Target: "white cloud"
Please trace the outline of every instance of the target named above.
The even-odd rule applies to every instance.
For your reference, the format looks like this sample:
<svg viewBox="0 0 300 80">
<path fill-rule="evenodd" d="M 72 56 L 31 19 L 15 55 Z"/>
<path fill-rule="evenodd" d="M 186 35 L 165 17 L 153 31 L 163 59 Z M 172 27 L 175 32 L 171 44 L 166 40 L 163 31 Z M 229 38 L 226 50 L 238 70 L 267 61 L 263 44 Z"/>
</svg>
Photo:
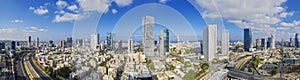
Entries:
<svg viewBox="0 0 300 80">
<path fill-rule="evenodd" d="M 118 4 L 117 5 L 121 7 L 129 5 L 133 3 L 133 0 L 116 0 L 114 1 Z"/>
<path fill-rule="evenodd" d="M 112 13 L 115 14 L 118 12 L 116 9 L 112 9 Z"/>
<path fill-rule="evenodd" d="M 297 26 L 299 26 L 300 22 L 300 21 L 298 21 L 294 20 L 293 23 L 294 24 Z"/>
<path fill-rule="evenodd" d="M 286 27 L 277 27 L 277 30 L 288 30 L 290 28 Z"/>
<path fill-rule="evenodd" d="M 159 4 L 160 3 L 164 4 L 168 1 L 170 0 L 159 0 Z"/>
<path fill-rule="evenodd" d="M 88 16 L 86 16 L 78 14 L 69 13 L 65 13 L 61 15 L 56 15 L 53 21 L 54 22 L 68 22 L 76 20 L 79 20 L 84 18 Z"/>
<path fill-rule="evenodd" d="M 31 35 L 31 36 L 36 35 L 37 35 L 41 32 L 46 32 L 49 30 L 42 28 L 38 28 L 34 26 L 29 26 L 31 27 L 17 28 L 13 27 L 3 28 L 1 29 L 0 27 L 0 32 L 1 36 L 0 39 L 4 39 L 15 40 L 21 40 L 26 39 L 26 36 Z"/>
<path fill-rule="evenodd" d="M 35 8 L 31 6 L 30 5 L 29 10 L 34 10 Z"/>
<path fill-rule="evenodd" d="M 47 29 L 39 28 L 38 28 L 34 26 L 29 26 L 31 27 L 27 27 L 21 31 L 26 32 L 47 32 L 48 30 Z"/>
<path fill-rule="evenodd" d="M 227 22 L 232 23 L 236 25 L 241 28 L 249 28 L 253 29 L 254 32 L 260 35 L 270 36 L 272 34 L 283 34 L 281 31 L 285 32 L 285 34 L 289 34 L 289 32 L 283 30 L 289 30 L 289 28 L 288 27 L 284 28 L 282 27 L 289 26 L 296 26 L 300 24 L 300 21 L 295 21 L 291 23 L 286 23 L 281 20 L 283 20 L 288 16 L 293 16 L 295 12 L 294 11 L 290 12 L 286 12 L 286 6 L 282 5 L 284 3 L 288 1 L 286 0 L 195 0 L 196 5 L 201 14 L 201 16 L 207 19 L 218 19 L 222 18 L 228 21 L 224 21 Z"/>
<path fill-rule="evenodd" d="M 100 13 L 106 13 L 107 12 L 111 2 L 113 1 L 107 0 L 76 0 L 78 1 L 80 6 L 83 10 L 84 11 L 98 11 Z"/>
<path fill-rule="evenodd" d="M 33 10 L 35 14 L 42 15 L 48 13 L 48 9 L 47 9 L 43 6 L 42 6 L 35 8 L 31 6 L 30 5 L 29 10 Z"/>
<path fill-rule="evenodd" d="M 60 9 L 63 9 L 68 6 L 68 3 L 65 1 L 59 0 L 56 2 L 56 6 Z"/>
<path fill-rule="evenodd" d="M 295 25 L 296 24 L 292 23 L 281 22 L 280 25 L 286 27 L 294 27 Z"/>
<path fill-rule="evenodd" d="M 69 6 L 66 8 L 72 11 L 77 10 L 78 9 L 76 5 L 72 5 L 70 6 Z"/>
<path fill-rule="evenodd" d="M 284 18 L 286 18 L 288 16 L 293 16 L 294 14 L 294 12 L 283 12 L 281 13 L 280 13 L 279 17 Z"/>
<path fill-rule="evenodd" d="M 294 32 L 296 33 L 300 33 L 300 27 L 295 27 Z"/>
<path fill-rule="evenodd" d="M 14 19 L 16 20 L 12 20 L 9 22 L 14 23 L 23 23 L 23 20 Z"/>
<path fill-rule="evenodd" d="M 4 28 L 0 29 L 0 33 L 11 33 L 16 31 L 18 29 L 16 28 L 12 28 L 8 27 L 10 28 Z"/>
</svg>

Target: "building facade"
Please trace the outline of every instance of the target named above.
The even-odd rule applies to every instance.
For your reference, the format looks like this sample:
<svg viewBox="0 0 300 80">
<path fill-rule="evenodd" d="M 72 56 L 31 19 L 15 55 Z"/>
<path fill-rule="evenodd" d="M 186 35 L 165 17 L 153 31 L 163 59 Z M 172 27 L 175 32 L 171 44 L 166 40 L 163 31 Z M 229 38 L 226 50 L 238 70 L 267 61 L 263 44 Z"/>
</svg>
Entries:
<svg viewBox="0 0 300 80">
<path fill-rule="evenodd" d="M 142 37 L 143 51 L 147 58 L 148 57 L 153 57 L 155 56 L 154 49 L 154 17 L 150 16 L 145 16 L 144 18 L 143 16 L 142 23 L 142 35 L 143 33 Z"/>
<path fill-rule="evenodd" d="M 222 45 L 221 46 L 223 56 L 224 55 L 228 55 L 229 53 L 229 31 L 227 30 L 222 30 L 222 33 L 221 38 L 222 38 L 221 43 Z"/>
<path fill-rule="evenodd" d="M 94 51 L 97 50 L 99 42 L 99 34 L 97 33 L 93 34 L 91 36 L 91 41 L 90 45 L 92 50 Z"/>
<path fill-rule="evenodd" d="M 244 29 L 244 50 L 249 52 L 252 50 L 250 50 L 252 47 L 252 34 L 251 29 L 247 28 L 248 29 Z"/>
<path fill-rule="evenodd" d="M 169 30 L 167 29 L 163 30 L 161 30 L 160 33 L 160 42 L 159 40 L 160 46 L 158 47 L 160 47 L 159 51 L 160 55 L 161 55 L 165 56 L 168 51 L 169 53 L 169 41 L 170 43 L 169 38 Z"/>
<path fill-rule="evenodd" d="M 208 25 L 204 27 L 203 36 L 204 47 L 203 48 L 204 52 L 203 50 L 205 60 L 210 61 L 212 61 L 215 57 L 215 55 L 217 51 L 217 31 L 216 33 L 217 29 L 217 25 L 213 24 L 209 24 L 211 25 Z"/>
</svg>

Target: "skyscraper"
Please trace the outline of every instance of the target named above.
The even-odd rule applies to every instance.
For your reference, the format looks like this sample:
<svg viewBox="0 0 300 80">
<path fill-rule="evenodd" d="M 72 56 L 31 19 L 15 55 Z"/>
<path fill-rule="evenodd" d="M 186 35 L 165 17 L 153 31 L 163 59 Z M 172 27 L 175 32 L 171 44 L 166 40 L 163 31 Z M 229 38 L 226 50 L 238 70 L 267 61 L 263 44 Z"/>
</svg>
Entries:
<svg viewBox="0 0 300 80">
<path fill-rule="evenodd" d="M 31 45 L 31 36 L 29 36 L 28 39 L 28 46 L 30 49 Z"/>
<path fill-rule="evenodd" d="M 132 39 L 128 39 L 128 53 L 131 53 L 133 50 L 133 44 L 134 46 L 133 41 Z"/>
<path fill-rule="evenodd" d="M 11 41 L 10 48 L 10 50 L 11 54 L 15 54 L 16 46 L 16 41 Z"/>
<path fill-rule="evenodd" d="M 275 36 L 271 35 L 271 47 L 270 45 L 271 49 L 275 49 L 276 48 L 275 45 Z"/>
<path fill-rule="evenodd" d="M 257 39 L 256 40 L 256 48 L 257 50 L 261 50 L 261 39 L 259 38 Z"/>
<path fill-rule="evenodd" d="M 91 36 L 91 44 L 90 45 L 92 50 L 96 50 L 99 43 L 99 34 L 97 33 L 93 34 Z"/>
<path fill-rule="evenodd" d="M 249 52 L 252 50 L 250 50 L 252 47 L 252 33 L 250 29 L 248 28 L 246 29 L 244 29 L 244 50 Z"/>
<path fill-rule="evenodd" d="M 224 55 L 228 55 L 229 51 L 229 31 L 227 30 L 222 30 L 222 33 L 221 38 L 222 38 L 221 43 L 222 45 L 221 46 L 223 56 Z"/>
<path fill-rule="evenodd" d="M 123 50 L 122 47 L 123 49 L 122 40 L 120 40 L 118 44 L 118 49 L 117 47 L 118 51 L 122 51 Z"/>
<path fill-rule="evenodd" d="M 292 43 L 294 43 L 293 38 L 290 38 L 289 46 L 292 47 L 295 45 Z"/>
<path fill-rule="evenodd" d="M 66 43 L 66 47 L 72 47 L 72 43 L 73 43 L 72 37 L 67 37 Z"/>
<path fill-rule="evenodd" d="M 267 40 L 264 38 L 262 38 L 261 41 L 261 48 L 264 50 L 268 49 L 267 48 L 267 43 L 266 45 L 267 41 L 266 43 Z"/>
<path fill-rule="evenodd" d="M 299 44 L 298 33 L 296 33 L 295 36 L 295 48 L 299 48 Z"/>
<path fill-rule="evenodd" d="M 203 33 L 203 39 L 204 45 L 203 49 L 204 55 L 205 60 L 210 61 L 214 59 L 215 57 L 215 55 L 217 51 L 217 34 L 216 29 L 217 31 L 217 25 L 213 24 L 212 24 L 205 26 L 203 30 L 204 30 Z"/>
<path fill-rule="evenodd" d="M 113 50 L 117 49 L 115 48 L 116 46 L 115 47 L 116 40 L 116 34 L 115 33 L 111 33 L 111 49 Z"/>
<path fill-rule="evenodd" d="M 270 37 L 268 37 L 267 44 L 267 49 L 271 48 L 272 44 L 271 46 L 272 42 L 272 38 Z"/>
<path fill-rule="evenodd" d="M 160 35 L 160 42 L 159 40 L 160 46 L 158 47 L 160 47 L 159 51 L 161 52 L 159 52 L 161 56 L 165 56 L 165 53 L 168 52 L 169 52 L 169 30 L 167 29 L 163 30 L 161 30 Z"/>
<path fill-rule="evenodd" d="M 144 18 L 143 16 L 142 23 L 142 33 L 143 33 L 142 37 L 143 51 L 147 58 L 148 57 L 152 57 L 156 56 L 154 54 L 154 17 L 150 16 L 145 16 Z"/>
<path fill-rule="evenodd" d="M 36 46 L 35 44 L 36 48 L 39 48 L 39 37 L 37 37 L 36 42 Z"/>
<path fill-rule="evenodd" d="M 105 49 L 108 50 L 112 50 L 112 33 L 107 33 L 106 38 L 106 44 Z"/>
</svg>

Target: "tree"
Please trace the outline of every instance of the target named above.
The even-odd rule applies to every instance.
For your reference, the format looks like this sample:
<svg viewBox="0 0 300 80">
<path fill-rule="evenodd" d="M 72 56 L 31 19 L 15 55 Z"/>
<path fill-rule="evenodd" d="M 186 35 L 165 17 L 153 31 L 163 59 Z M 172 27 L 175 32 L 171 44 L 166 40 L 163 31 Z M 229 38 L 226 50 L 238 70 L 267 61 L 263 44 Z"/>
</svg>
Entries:
<svg viewBox="0 0 300 80">
<path fill-rule="evenodd" d="M 273 76 L 277 74 L 278 72 L 278 68 L 276 67 L 274 68 L 273 69 L 271 75 Z"/>
<path fill-rule="evenodd" d="M 106 62 L 104 61 L 103 61 L 98 65 L 101 66 L 106 66 Z"/>
<path fill-rule="evenodd" d="M 59 68 L 59 73 L 58 74 L 63 77 L 65 78 L 69 78 L 69 74 L 72 72 L 69 67 L 64 67 L 60 69 Z"/>
<path fill-rule="evenodd" d="M 170 64 L 169 67 L 169 69 L 174 70 L 176 67 L 172 64 Z"/>
<path fill-rule="evenodd" d="M 260 59 L 257 57 L 256 56 L 252 63 L 252 64 L 256 70 L 256 68 L 257 68 L 260 62 Z"/>
<path fill-rule="evenodd" d="M 203 63 L 201 66 L 201 67 L 203 70 L 207 70 L 209 68 L 209 64 L 207 63 Z"/>
<path fill-rule="evenodd" d="M 52 74 L 53 68 L 53 66 L 51 66 L 47 68 L 47 73 L 48 73 Z"/>
</svg>

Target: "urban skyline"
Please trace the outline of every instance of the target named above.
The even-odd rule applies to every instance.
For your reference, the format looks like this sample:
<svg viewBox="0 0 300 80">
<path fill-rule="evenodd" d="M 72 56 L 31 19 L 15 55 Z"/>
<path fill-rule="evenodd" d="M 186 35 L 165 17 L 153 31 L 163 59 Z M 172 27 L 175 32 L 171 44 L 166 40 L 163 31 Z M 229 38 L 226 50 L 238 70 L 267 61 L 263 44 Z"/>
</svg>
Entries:
<svg viewBox="0 0 300 80">
<path fill-rule="evenodd" d="M 3 5 L 0 11 L 7 11 L 0 15 L 0 80 L 230 80 L 234 79 L 238 80 L 242 79 L 251 80 L 295 80 L 300 79 L 300 44 L 299 40 L 300 26 L 300 7 L 293 3 L 300 2 L 295 0 L 255 0 L 251 1 L 247 0 L 143 0 L 139 1 L 135 0 L 73 0 L 35 1 L 29 0 L 25 1 L 5 0 L 0 5 Z"/>
<path fill-rule="evenodd" d="M 5 34 L 0 39 L 1 40 L 24 40 L 28 39 L 24 36 L 30 36 L 35 37 L 39 36 L 43 40 L 60 40 L 67 36 L 72 36 L 73 31 L 74 29 L 73 25 L 76 21 L 75 16 L 86 17 L 76 12 L 86 10 L 97 11 L 101 13 L 103 9 L 94 9 L 91 7 L 86 7 L 85 4 L 89 2 L 71 1 L 41 1 L 37 2 L 33 1 L 23 1 L 5 0 L 0 3 L 7 7 L 0 10 L 5 13 L 1 16 L 0 24 L 1 34 Z M 230 34 L 231 35 L 230 40 L 243 40 L 243 35 L 240 34 L 244 28 L 252 27 L 254 34 L 260 36 L 253 36 L 253 38 L 266 37 L 272 34 L 276 37 L 276 41 L 283 39 L 287 40 L 300 30 L 297 26 L 299 26 L 298 16 L 299 10 L 293 3 L 297 3 L 297 0 L 282 0 L 278 1 L 265 1 L 261 3 L 277 3 L 270 5 L 259 5 L 259 7 L 266 7 L 272 10 L 276 6 L 278 6 L 279 11 L 275 12 L 272 12 L 268 10 L 257 13 L 249 10 L 244 13 L 240 15 L 234 15 L 229 12 L 223 11 L 223 7 L 226 8 L 230 8 L 234 9 L 238 11 L 242 11 L 242 8 L 228 7 L 224 5 L 232 2 L 228 1 L 221 2 L 215 1 L 216 4 L 220 11 L 220 15 L 223 16 L 224 23 L 220 24 L 217 22 L 218 26 L 223 26 L 227 29 L 231 31 Z M 201 5 L 197 8 L 202 8 L 206 10 L 214 9 L 209 7 L 211 6 L 202 5 L 202 3 L 212 3 L 208 1 L 195 1 L 191 0 L 185 1 L 176 1 L 168 0 L 160 2 L 159 0 L 139 1 L 134 1 L 130 0 L 122 2 L 117 1 L 112 4 L 103 4 L 106 5 L 110 5 L 111 9 L 107 10 L 99 21 L 95 20 L 100 23 L 95 29 L 99 34 L 104 35 L 108 32 L 112 32 L 119 18 L 123 15 L 129 10 L 142 4 L 151 3 L 156 3 L 169 6 L 173 8 L 183 15 L 191 25 L 186 27 L 192 27 L 197 36 L 199 40 L 202 40 L 202 30 L 204 25 L 214 23 L 208 20 L 213 17 L 213 15 L 207 15 L 200 12 L 200 15 L 197 11 L 193 5 L 196 6 Z M 248 20 L 257 16 L 246 14 L 247 13 L 251 13 L 259 15 L 269 15 L 267 16 L 258 16 L 256 18 L 263 20 Z M 11 13 L 17 13 L 22 10 L 28 16 L 24 16 L 20 14 L 11 14 L 4 10 L 8 10 L 9 8 Z M 257 8 L 251 2 L 243 1 L 248 4 L 247 7 L 252 7 Z M 13 34 L 22 34 L 22 35 L 11 37 L 13 31 L 19 32 Z M 177 3 L 183 3 L 180 5 L 186 5 L 182 7 L 174 5 Z M 19 4 L 18 6 L 8 5 L 10 4 Z M 101 40 L 104 40 L 105 36 L 101 36 Z M 238 6 L 240 3 L 233 3 Z M 96 5 L 90 5 L 92 6 L 101 7 Z M 27 19 L 27 17 L 31 17 L 32 19 Z M 109 17 L 118 17 L 112 19 Z M 262 22 L 264 19 L 267 22 Z M 83 17 L 78 20 L 84 19 Z M 186 16 L 188 15 L 194 15 L 192 16 Z M 264 31 L 266 30 L 272 30 L 270 31 Z M 123 41 L 126 41 L 125 37 Z M 36 3 L 38 4 L 31 4 Z M 33 20 L 36 19 L 37 21 Z"/>
</svg>

